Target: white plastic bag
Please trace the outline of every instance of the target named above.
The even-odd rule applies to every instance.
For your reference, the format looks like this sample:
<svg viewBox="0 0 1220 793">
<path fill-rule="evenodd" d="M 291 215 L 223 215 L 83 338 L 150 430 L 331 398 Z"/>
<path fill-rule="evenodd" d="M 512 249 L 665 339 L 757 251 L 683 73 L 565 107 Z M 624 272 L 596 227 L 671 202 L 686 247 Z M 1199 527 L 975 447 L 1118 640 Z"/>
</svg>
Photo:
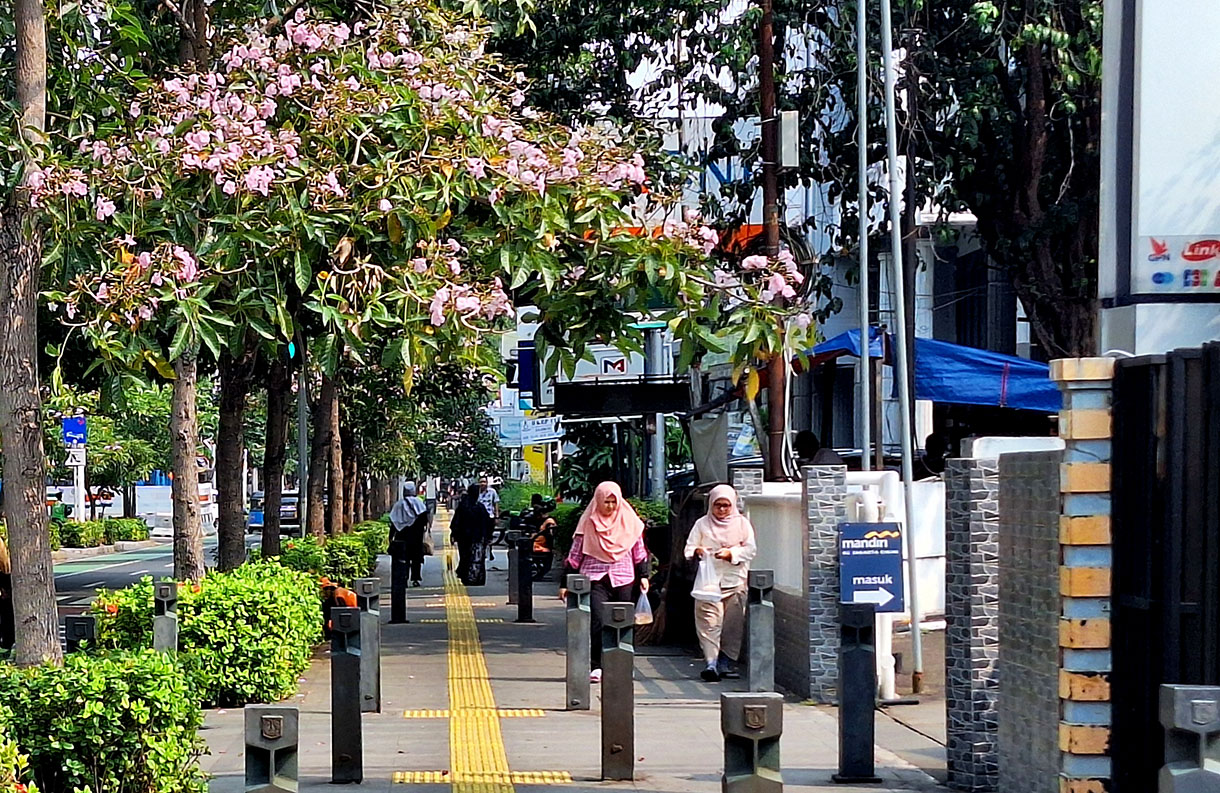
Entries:
<svg viewBox="0 0 1220 793">
<path fill-rule="evenodd" d="M 648 625 L 653 622 L 653 614 L 650 603 L 646 594 L 642 592 L 637 603 L 635 613 L 635 625 L 639 626 Z"/>
<path fill-rule="evenodd" d="M 696 600 L 708 602 L 719 602 L 723 597 L 718 577 L 715 571 L 713 560 L 710 555 L 706 555 L 701 558 L 691 595 Z"/>
</svg>

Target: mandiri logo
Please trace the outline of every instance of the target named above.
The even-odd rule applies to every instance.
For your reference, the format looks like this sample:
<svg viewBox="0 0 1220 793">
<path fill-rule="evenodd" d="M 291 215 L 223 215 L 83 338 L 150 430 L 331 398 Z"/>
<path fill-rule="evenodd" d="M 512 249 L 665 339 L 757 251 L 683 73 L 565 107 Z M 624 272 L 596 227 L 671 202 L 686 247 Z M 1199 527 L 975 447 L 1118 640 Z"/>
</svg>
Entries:
<svg viewBox="0 0 1220 793">
<path fill-rule="evenodd" d="M 1148 261 L 1152 262 L 1165 261 L 1169 261 L 1171 257 L 1168 243 L 1154 238 L 1150 238 L 1151 253 L 1148 257 Z"/>
</svg>

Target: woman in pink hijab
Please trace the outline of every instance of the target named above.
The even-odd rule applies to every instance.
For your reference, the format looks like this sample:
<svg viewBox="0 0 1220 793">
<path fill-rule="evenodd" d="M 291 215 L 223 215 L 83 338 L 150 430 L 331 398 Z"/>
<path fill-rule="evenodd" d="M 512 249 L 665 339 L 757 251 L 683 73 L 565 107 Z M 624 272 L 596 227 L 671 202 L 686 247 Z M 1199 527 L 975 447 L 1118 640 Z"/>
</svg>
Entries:
<svg viewBox="0 0 1220 793">
<path fill-rule="evenodd" d="M 565 561 L 563 574 L 582 574 L 591 580 L 591 682 L 601 682 L 601 651 L 602 605 L 607 602 L 635 602 L 640 592 L 648 592 L 649 556 L 643 540 L 644 524 L 624 497 L 618 483 L 602 482 L 597 487 L 577 526 L 571 550 Z M 560 589 L 560 599 L 566 599 L 566 589 Z"/>
<path fill-rule="evenodd" d="M 700 676 L 707 682 L 717 682 L 723 677 L 739 677 L 734 667 L 740 656 L 744 635 L 744 623 L 749 562 L 757 553 L 753 527 L 748 519 L 739 513 L 737 492 L 726 484 L 714 487 L 708 497 L 708 513 L 694 524 L 688 538 L 685 550 L 686 558 L 711 561 L 719 589 L 703 599 L 696 597 L 695 606 L 696 627 L 706 664 Z"/>
</svg>

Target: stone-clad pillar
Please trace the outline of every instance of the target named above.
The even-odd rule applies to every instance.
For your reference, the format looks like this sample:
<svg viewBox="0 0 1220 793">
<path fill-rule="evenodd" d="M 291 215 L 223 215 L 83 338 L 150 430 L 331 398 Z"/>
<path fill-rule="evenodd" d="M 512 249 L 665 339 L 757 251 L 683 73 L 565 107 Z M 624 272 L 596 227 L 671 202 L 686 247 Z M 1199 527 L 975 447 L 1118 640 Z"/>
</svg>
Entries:
<svg viewBox="0 0 1220 793">
<path fill-rule="evenodd" d="M 1058 740 L 1061 756 L 1060 793 L 1101 793 L 1110 789 L 1111 767 L 1109 752 L 1111 717 L 1109 674 L 1111 670 L 1111 634 L 1110 611 L 1112 555 L 1110 525 L 1111 401 L 1114 364 L 1113 358 L 1082 358 L 1052 361 L 1051 376 L 1063 391 L 1063 408 L 1059 417 L 1059 432 L 1067 445 L 1060 470 L 1061 511 L 1060 524 L 1060 599 L 1059 628 L 1060 662 L 1059 679 L 1060 719 Z"/>
<path fill-rule="evenodd" d="M 945 663 L 948 784 L 951 788 L 974 793 L 992 793 L 998 789 L 997 720 L 997 698 L 999 539 L 999 468 L 997 459 L 949 459 L 945 472 L 946 494 L 946 612 Z"/>
<path fill-rule="evenodd" d="M 816 703 L 831 704 L 837 702 L 838 692 L 839 606 L 838 525 L 846 520 L 846 466 L 811 466 L 801 469 L 808 545 L 806 560 L 809 612 L 809 696 Z"/>
</svg>

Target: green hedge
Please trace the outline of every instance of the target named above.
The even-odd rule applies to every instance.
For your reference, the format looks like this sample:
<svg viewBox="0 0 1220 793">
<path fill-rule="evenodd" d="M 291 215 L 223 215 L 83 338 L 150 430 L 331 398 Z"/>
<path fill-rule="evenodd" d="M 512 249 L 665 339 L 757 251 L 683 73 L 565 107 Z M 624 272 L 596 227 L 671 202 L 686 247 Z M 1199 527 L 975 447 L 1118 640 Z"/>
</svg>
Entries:
<svg viewBox="0 0 1220 793">
<path fill-rule="evenodd" d="M 328 538 L 325 543 L 320 543 L 312 536 L 291 540 L 283 544 L 279 562 L 288 568 L 316 576 L 324 575 L 336 582 L 349 587 L 353 580 L 375 574 L 378 555 L 387 552 L 390 526 L 380 521 L 366 521 L 357 525 L 351 533 Z"/>
<path fill-rule="evenodd" d="M 22 669 L 0 664 L 0 698 L 18 751 L 28 755 L 32 780 L 45 792 L 76 791 L 142 793 L 205 793 L 208 782 L 197 761 L 206 748 L 198 733 L 204 719 L 197 701 L 191 694 L 181 667 L 169 656 L 146 650 L 134 653 L 71 654 L 62 667 L 42 666 Z M 0 781 L 6 767 L 3 760 L 16 752 L 0 747 Z M 10 790 L 1 780 L 0 791 Z"/>
<path fill-rule="evenodd" d="M 196 587 L 180 586 L 178 606 L 180 662 L 185 669 L 198 701 L 206 705 L 237 706 L 252 702 L 275 702 L 295 694 L 299 676 L 308 668 L 313 647 L 321 638 L 320 593 L 314 576 L 289 569 L 275 562 L 250 562 L 228 573 L 209 572 Z M 91 609 L 99 617 L 99 646 L 110 649 L 137 649 L 151 646 L 153 603 L 152 578 L 146 577 L 139 583 L 122 590 L 100 592 Z"/>
<path fill-rule="evenodd" d="M 105 543 L 106 537 L 106 529 L 104 521 L 86 521 L 82 522 L 66 521 L 60 526 L 60 537 L 63 548 L 90 548 L 97 547 Z"/>
<path fill-rule="evenodd" d="M 60 550 L 61 546 L 60 525 L 59 521 L 52 519 L 48 521 L 48 530 L 50 537 L 52 551 Z M 8 540 L 7 527 L 3 520 L 0 520 L 0 538 L 7 546 Z"/>
<path fill-rule="evenodd" d="M 585 505 L 573 502 L 565 502 L 556 506 L 555 510 L 551 513 L 557 524 L 555 534 L 557 547 L 560 554 L 566 556 L 571 547 L 573 537 L 578 522 Z M 670 518 L 668 503 L 661 501 L 647 501 L 629 497 L 628 501 L 648 527 L 668 525 Z"/>
<path fill-rule="evenodd" d="M 11 719 L 5 710 L 0 710 L 0 793 L 38 793 L 38 788 L 30 782 L 28 757 L 20 751 L 15 741 L 8 737 L 11 731 Z"/>
<path fill-rule="evenodd" d="M 123 518 L 108 518 L 103 521 L 105 533 L 105 543 L 112 544 L 122 541 L 141 541 L 148 540 L 150 535 L 149 527 L 143 520 Z"/>
<path fill-rule="evenodd" d="M 532 495 L 536 493 L 540 494 L 547 498 L 555 498 L 555 493 L 554 489 L 546 485 L 518 482 L 509 482 L 504 484 L 499 491 L 500 501 L 500 509 L 502 514 L 524 511 L 530 507 Z"/>
</svg>

